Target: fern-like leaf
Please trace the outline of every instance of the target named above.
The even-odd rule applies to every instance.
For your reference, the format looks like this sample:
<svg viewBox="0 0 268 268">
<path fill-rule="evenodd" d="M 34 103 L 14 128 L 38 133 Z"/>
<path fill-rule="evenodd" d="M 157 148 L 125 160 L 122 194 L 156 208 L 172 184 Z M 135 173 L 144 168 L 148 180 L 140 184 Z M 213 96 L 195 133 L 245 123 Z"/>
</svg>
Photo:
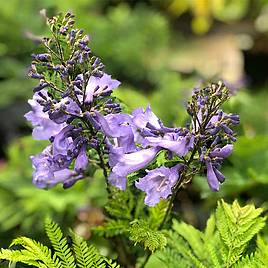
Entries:
<svg viewBox="0 0 268 268">
<path fill-rule="evenodd" d="M 158 204 L 153 207 L 149 208 L 149 217 L 148 221 L 151 228 L 156 230 L 162 222 L 165 216 L 168 204 L 168 201 L 163 199 Z"/>
<path fill-rule="evenodd" d="M 89 247 L 87 244 L 82 238 L 73 232 L 71 230 L 71 235 L 73 243 L 73 247 L 75 254 L 78 268 L 105 268 L 105 265 L 103 257 L 101 256 L 95 247 L 91 245 Z"/>
<path fill-rule="evenodd" d="M 268 247 L 259 236 L 257 242 L 257 249 L 256 244 L 255 237 L 263 227 L 265 223 L 265 217 L 261 217 L 262 209 L 257 209 L 252 205 L 241 207 L 236 200 L 231 206 L 223 201 L 220 201 L 215 214 L 208 219 L 205 231 L 201 232 L 192 226 L 185 223 L 180 223 L 174 220 L 173 223 L 173 231 L 167 232 L 167 236 L 168 244 L 166 249 L 160 255 L 162 260 L 166 263 L 168 263 L 168 267 L 174 267 L 177 263 L 173 263 L 170 256 L 170 251 L 175 256 L 174 259 L 182 259 L 186 262 L 192 263 L 190 267 L 200 267 L 226 268 L 231 267 L 240 268 L 244 267 L 251 268 L 263 268 L 267 267 L 268 259 Z"/>
<path fill-rule="evenodd" d="M 72 254 L 71 250 L 68 245 L 67 240 L 63 235 L 63 234 L 59 226 L 50 219 L 48 217 L 45 221 L 45 229 L 51 243 L 55 251 L 55 253 L 61 260 L 61 267 L 64 268 L 75 268 L 75 260 Z"/>
<path fill-rule="evenodd" d="M 108 219 L 104 224 L 91 229 L 94 233 L 100 236 L 108 237 L 112 237 L 117 235 L 122 234 L 128 231 L 129 226 L 129 222 L 124 220 L 116 220 Z"/>
<path fill-rule="evenodd" d="M 36 241 L 26 237 L 20 237 L 12 241 L 11 246 L 19 246 L 23 249 L 0 249 L 0 260 L 6 260 L 13 263 L 20 262 L 32 267 L 45 268 L 120 268 L 120 266 L 114 261 L 100 255 L 97 249 L 93 245 L 88 245 L 82 238 L 71 231 L 72 243 L 72 249 L 70 249 L 67 243 L 67 239 L 63 237 L 60 227 L 55 223 L 48 219 L 46 219 L 45 226 L 47 234 L 52 244 L 55 254 L 52 254 L 51 249 Z"/>
<path fill-rule="evenodd" d="M 218 229 L 222 243 L 221 251 L 223 256 L 225 266 L 229 267 L 235 263 L 240 259 L 248 244 L 251 239 L 264 227 L 265 223 L 265 218 L 259 216 L 262 211 L 261 209 L 257 209 L 252 205 L 247 205 L 241 208 L 236 200 L 232 206 L 229 205 L 222 200 L 218 204 L 216 212 L 217 229 Z"/>
<path fill-rule="evenodd" d="M 151 229 L 148 222 L 144 220 L 136 220 L 138 221 L 134 221 L 129 229 L 130 237 L 129 235 L 130 240 L 134 241 L 135 244 L 139 243 L 143 244 L 144 248 L 148 248 L 149 250 L 153 252 L 157 249 L 162 249 L 166 246 L 167 242 L 166 238 L 163 232 Z"/>
<path fill-rule="evenodd" d="M 21 237 L 14 239 L 10 246 L 16 245 L 21 245 L 25 250 L 23 251 L 21 250 L 22 253 L 27 256 L 31 255 L 31 254 L 36 256 L 32 259 L 35 261 L 38 261 L 39 265 L 38 268 L 42 263 L 45 265 L 50 268 L 61 268 L 60 261 L 56 255 L 52 255 L 52 253 L 50 249 L 41 243 L 29 238 L 25 237 Z"/>
</svg>

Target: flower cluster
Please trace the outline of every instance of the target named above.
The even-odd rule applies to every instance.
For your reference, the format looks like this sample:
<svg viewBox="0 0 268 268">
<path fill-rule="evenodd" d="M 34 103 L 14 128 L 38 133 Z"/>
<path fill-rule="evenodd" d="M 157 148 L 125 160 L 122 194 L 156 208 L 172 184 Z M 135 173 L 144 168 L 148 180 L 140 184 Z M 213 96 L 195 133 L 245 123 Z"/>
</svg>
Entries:
<svg viewBox="0 0 268 268">
<path fill-rule="evenodd" d="M 90 39 L 80 30 L 73 28 L 74 22 L 72 14 L 68 13 L 64 16 L 59 16 L 46 20 L 52 32 L 52 38 L 44 38 L 42 45 L 46 49 L 46 53 L 34 55 L 29 74 L 30 78 L 39 79 L 39 84 L 33 89 L 34 93 L 33 99 L 28 101 L 33 109 L 24 116 L 34 125 L 33 138 L 41 140 L 48 140 L 52 143 L 41 154 L 32 157 L 34 171 L 33 176 L 33 183 L 42 188 L 51 187 L 61 181 L 66 189 L 83 177 L 88 165 L 88 148 L 97 148 L 101 155 L 100 141 L 97 136 L 97 130 L 94 124 L 94 112 L 99 111 L 105 114 L 117 113 L 121 111 L 120 106 L 110 98 L 111 92 L 120 85 L 119 81 L 113 79 L 103 72 L 103 65 L 100 60 L 92 54 L 88 44 Z"/>
<path fill-rule="evenodd" d="M 112 94 L 113 90 L 118 87 L 121 83 L 104 72 L 104 66 L 99 58 L 93 55 L 89 46 L 90 38 L 83 34 L 82 30 L 74 29 L 73 15 L 67 13 L 47 20 L 52 34 L 52 38 L 44 38 L 43 45 L 45 53 L 33 55 L 33 60 L 29 74 L 32 78 L 40 80 L 38 86 L 34 88 L 34 97 L 29 103 L 33 109 L 24 116 L 34 125 L 33 134 L 34 139 L 45 139 L 50 141 L 50 145 L 46 147 L 42 153 L 31 158 L 34 170 L 33 177 L 34 184 L 41 188 L 51 187 L 58 183 L 62 183 L 64 188 L 70 187 L 78 180 L 84 178 L 92 165 L 97 165 L 102 169 L 108 183 L 122 190 L 126 188 L 129 175 L 136 173 L 135 187 L 146 192 L 145 203 L 150 206 L 157 204 L 161 198 L 167 199 L 172 191 L 188 181 L 196 174 L 206 171 L 209 185 L 212 190 L 219 190 L 219 183 L 225 179 L 219 169 L 223 159 L 230 155 L 233 149 L 231 142 L 235 140 L 232 124 L 239 124 L 239 116 L 231 114 L 226 114 L 219 108 L 229 97 L 228 89 L 220 82 L 203 89 L 195 90 L 187 110 L 192 119 L 192 123 L 188 128 L 178 127 L 168 128 L 153 112 L 149 105 L 145 110 L 141 108 L 134 110 L 131 114 L 123 113 L 120 104 Z M 160 165 L 157 160 L 160 155 L 163 158 Z"/>
</svg>

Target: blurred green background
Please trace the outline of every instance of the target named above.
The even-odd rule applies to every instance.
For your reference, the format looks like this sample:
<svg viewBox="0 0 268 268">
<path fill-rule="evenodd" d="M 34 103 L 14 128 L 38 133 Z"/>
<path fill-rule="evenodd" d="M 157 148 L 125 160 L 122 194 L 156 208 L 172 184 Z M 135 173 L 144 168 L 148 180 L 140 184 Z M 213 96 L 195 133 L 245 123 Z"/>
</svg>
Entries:
<svg viewBox="0 0 268 268">
<path fill-rule="evenodd" d="M 242 203 L 252 202 L 268 210 L 268 22 L 268 0 L 149 0 L 145 1 L 95 0 L 10 0 L 1 2 L 0 15 L 0 246 L 6 246 L 18 234 L 43 239 L 42 223 L 45 215 L 49 214 L 64 228 L 73 227 L 86 238 L 90 237 L 89 227 L 101 223 L 104 217 L 100 208 L 105 202 L 105 191 L 101 174 L 95 173 L 94 178 L 78 183 L 70 190 L 63 190 L 60 186 L 48 191 L 37 189 L 30 183 L 32 170 L 28 155 L 37 154 L 45 146 L 45 142 L 33 141 L 31 137 L 31 129 L 22 116 L 29 110 L 27 99 L 31 97 L 34 82 L 27 78 L 27 69 L 31 61 L 31 55 L 37 48 L 40 38 L 46 34 L 45 22 L 39 14 L 40 9 L 46 9 L 50 16 L 60 12 L 72 11 L 76 15 L 77 25 L 92 36 L 91 46 L 94 52 L 102 58 L 108 72 L 122 82 L 122 86 L 114 93 L 132 109 L 141 106 L 146 107 L 149 102 L 156 114 L 169 126 L 183 124 L 187 121 L 185 110 L 185 104 L 191 93 L 192 88 L 200 85 L 205 81 L 223 79 L 235 95 L 225 107 L 226 111 L 240 113 L 242 123 L 237 130 L 239 135 L 233 155 L 225 164 L 224 173 L 227 178 L 219 193 L 212 193 L 209 189 L 205 178 L 195 178 L 194 182 L 177 197 L 176 210 L 180 218 L 198 227 L 203 227 L 208 215 L 216 206 L 216 201 L 222 197 L 229 202 L 236 198 Z"/>
</svg>

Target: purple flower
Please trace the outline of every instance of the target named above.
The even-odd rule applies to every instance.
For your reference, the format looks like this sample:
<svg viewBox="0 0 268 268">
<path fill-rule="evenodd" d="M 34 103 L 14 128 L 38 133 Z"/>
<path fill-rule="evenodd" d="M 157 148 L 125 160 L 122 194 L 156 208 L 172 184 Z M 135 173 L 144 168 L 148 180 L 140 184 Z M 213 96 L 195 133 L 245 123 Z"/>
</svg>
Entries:
<svg viewBox="0 0 268 268">
<path fill-rule="evenodd" d="M 111 93 L 113 89 L 117 88 L 120 84 L 121 83 L 117 80 L 111 78 L 111 76 L 104 73 L 102 76 L 102 77 L 91 76 L 88 82 L 86 89 L 86 95 L 85 102 L 90 103 L 92 102 L 94 97 L 97 97 L 104 94 L 104 95 L 107 94 Z"/>
<path fill-rule="evenodd" d="M 140 179 L 139 181 L 135 183 L 135 186 L 142 191 L 146 192 L 145 204 L 149 206 L 153 206 L 160 202 L 161 197 L 165 199 L 172 193 L 172 187 L 175 185 L 179 178 L 179 172 L 183 169 L 183 165 L 179 164 L 171 168 L 163 167 L 165 166 L 148 171 L 146 176 Z"/>
<path fill-rule="evenodd" d="M 125 190 L 126 188 L 127 181 L 126 176 L 120 176 L 112 172 L 111 173 L 108 178 L 109 183 L 114 186 L 121 190 Z"/>
<path fill-rule="evenodd" d="M 210 159 L 206 161 L 207 173 L 207 177 L 208 183 L 210 187 L 213 191 L 219 191 L 219 182 L 223 182 L 225 179 L 224 175 L 218 170 L 213 165 Z"/>
<path fill-rule="evenodd" d="M 134 134 L 131 126 L 132 122 L 131 118 L 129 115 L 125 114 L 110 114 L 106 116 L 101 115 L 100 113 L 96 112 L 95 120 L 100 124 L 103 131 L 106 136 L 112 138 L 116 138 L 117 140 L 117 147 L 121 147 L 124 148 L 124 153 L 126 153 L 136 151 L 136 146 L 134 140 Z"/>
<path fill-rule="evenodd" d="M 209 155 L 209 156 L 213 158 L 215 157 L 224 158 L 228 157 L 232 152 L 233 150 L 233 146 L 232 144 L 229 144 L 225 145 L 225 146 L 221 148 L 217 148 L 210 152 Z"/>
<path fill-rule="evenodd" d="M 143 108 L 138 108 L 136 109 L 132 112 L 133 120 L 134 123 L 138 128 L 143 129 L 149 126 L 152 128 L 154 128 L 156 130 L 160 130 L 162 127 L 162 123 L 158 117 L 152 112 L 150 105 L 146 108 L 145 112 Z"/>
<path fill-rule="evenodd" d="M 41 99 L 39 94 L 35 93 L 32 99 L 27 102 L 32 106 L 32 111 L 29 112 L 25 114 L 25 118 L 29 121 L 31 122 L 34 127 L 33 132 L 32 134 L 35 139 L 40 140 L 47 140 L 52 136 L 56 135 L 65 125 L 66 127 L 66 123 L 58 124 L 54 122 L 50 119 L 48 114 L 47 112 L 43 112 L 43 108 L 44 108 L 38 101 Z M 47 93 L 44 91 L 42 91 L 42 95 L 46 97 L 47 97 Z"/>
<path fill-rule="evenodd" d="M 145 167 L 154 159 L 156 155 L 160 150 L 160 148 L 156 147 L 152 147 L 154 148 L 144 149 L 135 152 L 126 154 L 118 155 L 117 164 L 113 167 L 112 172 L 119 176 L 120 177 L 124 177 L 131 173 L 139 170 Z"/>
<path fill-rule="evenodd" d="M 193 148 L 194 136 L 190 135 L 189 133 L 185 135 L 181 135 L 180 133 L 167 133 L 162 137 L 146 137 L 145 140 L 146 140 L 148 145 L 160 147 L 164 148 L 171 151 L 172 152 L 176 153 L 177 155 L 181 157 L 186 155 L 189 151 L 189 150 Z"/>
<path fill-rule="evenodd" d="M 77 103 L 72 100 L 71 98 L 67 97 L 65 97 L 59 102 L 53 105 L 53 109 L 49 111 L 49 118 L 55 122 L 55 123 L 60 124 L 67 121 L 69 118 L 74 117 L 79 117 L 81 113 L 81 110 Z"/>
<path fill-rule="evenodd" d="M 86 148 L 86 144 L 83 144 L 81 148 L 79 153 L 75 162 L 75 167 L 74 165 L 75 171 L 80 172 L 86 170 L 88 163 L 88 158 Z"/>
<path fill-rule="evenodd" d="M 71 177 L 76 175 L 76 173 L 66 168 L 61 169 L 53 159 L 52 152 L 51 154 L 52 146 L 47 146 L 42 153 L 36 156 L 32 156 L 31 158 L 34 170 L 33 175 L 33 182 L 37 187 L 42 188 L 47 188 L 52 187 L 58 183 L 63 182 Z"/>
<path fill-rule="evenodd" d="M 72 142 L 72 138 L 69 137 L 72 135 L 72 131 L 74 130 L 74 126 L 70 125 L 69 125 L 65 127 L 58 133 L 58 134 L 54 136 L 53 145 L 53 153 L 54 155 L 59 154 L 67 154 L 68 149 L 70 146 Z"/>
<path fill-rule="evenodd" d="M 144 143 L 143 137 L 152 136 L 156 136 L 170 132 L 173 132 L 177 129 L 168 128 L 164 126 L 162 122 L 152 111 L 150 105 L 149 105 L 144 112 L 143 108 L 137 108 L 137 109 L 133 111 L 132 116 L 134 133 L 138 133 L 140 137 L 136 134 L 137 138 L 136 137 L 137 141 L 139 138 L 140 143 Z"/>
</svg>

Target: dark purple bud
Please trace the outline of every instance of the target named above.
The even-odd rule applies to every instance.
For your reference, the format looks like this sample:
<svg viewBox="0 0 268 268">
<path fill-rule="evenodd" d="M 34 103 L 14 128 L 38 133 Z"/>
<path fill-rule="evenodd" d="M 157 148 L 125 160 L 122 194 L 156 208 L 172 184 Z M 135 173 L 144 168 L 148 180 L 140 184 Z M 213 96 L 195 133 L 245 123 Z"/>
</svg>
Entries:
<svg viewBox="0 0 268 268">
<path fill-rule="evenodd" d="M 237 139 L 233 136 L 232 135 L 228 135 L 228 137 L 232 140 L 230 141 L 236 142 Z"/>
<path fill-rule="evenodd" d="M 71 93 L 71 89 L 69 88 L 63 93 L 61 93 L 62 98 L 68 97 Z M 67 103 L 66 103 L 67 105 L 69 104 Z"/>
<path fill-rule="evenodd" d="M 239 115 L 235 114 L 228 114 L 230 115 L 226 115 L 226 118 L 230 119 L 231 123 L 234 124 L 239 124 L 240 122 L 240 120 Z"/>
<path fill-rule="evenodd" d="M 67 32 L 69 28 L 66 24 L 64 27 L 63 25 L 60 29 L 60 33 L 64 35 L 65 33 L 66 35 L 66 31 Z"/>
<path fill-rule="evenodd" d="M 208 131 L 211 135 L 215 135 L 220 131 L 220 127 L 217 126 L 217 127 L 210 128 Z"/>
<path fill-rule="evenodd" d="M 45 102 L 47 103 L 43 103 L 44 108 L 43 106 L 43 112 L 46 112 L 50 110 L 51 108 L 51 102 Z"/>
<path fill-rule="evenodd" d="M 225 177 L 218 169 L 214 168 L 213 169 L 215 174 L 219 182 L 220 181 L 222 184 L 225 180 Z"/>
<path fill-rule="evenodd" d="M 46 53 L 42 53 L 44 54 L 32 54 L 32 56 L 35 60 L 42 61 L 50 61 L 51 59 L 51 58 L 50 54 Z"/>
<path fill-rule="evenodd" d="M 92 65 L 93 68 L 97 67 L 101 62 L 99 58 L 96 58 L 93 64 Z"/>
<path fill-rule="evenodd" d="M 60 71 L 61 70 L 61 66 L 59 65 L 57 65 L 53 67 L 53 70 L 56 71 Z"/>
<path fill-rule="evenodd" d="M 210 152 L 209 156 L 213 158 L 215 157 L 224 158 L 228 157 L 232 152 L 233 150 L 233 146 L 232 144 L 229 144 L 225 145 L 225 146 L 221 148 L 217 148 Z"/>
<path fill-rule="evenodd" d="M 72 13 L 71 12 L 67 12 L 65 15 L 65 18 L 68 18 L 72 16 Z"/>
<path fill-rule="evenodd" d="M 101 92 L 100 96 L 106 97 L 104 96 L 110 96 L 112 92 L 112 90 L 109 90 Z"/>
<path fill-rule="evenodd" d="M 41 83 L 37 86 L 33 88 L 33 92 L 35 93 L 40 91 L 45 88 L 49 86 L 49 84 L 45 82 L 44 82 L 42 83 Z"/>
<path fill-rule="evenodd" d="M 70 20 L 66 23 L 69 23 L 67 24 L 71 26 L 74 25 L 75 21 L 74 20 Z"/>
<path fill-rule="evenodd" d="M 229 127 L 224 124 L 221 124 L 221 126 L 225 133 L 232 135 L 233 133 L 233 132 Z"/>
<path fill-rule="evenodd" d="M 63 184 L 63 188 L 66 189 L 70 188 L 72 186 L 79 180 L 83 178 L 83 175 L 79 175 L 75 177 L 64 181 Z"/>
<path fill-rule="evenodd" d="M 45 100 L 47 100 L 47 98 L 42 92 L 38 92 L 38 95 Z"/>
<path fill-rule="evenodd" d="M 57 109 L 53 111 L 50 111 L 49 114 L 49 118 L 55 122 L 55 123 L 59 124 L 63 123 L 67 120 L 69 116 L 62 111 L 58 109 Z"/>
<path fill-rule="evenodd" d="M 42 79 L 45 77 L 43 75 L 36 73 L 29 72 L 29 77 L 33 78 L 34 79 Z"/>
<path fill-rule="evenodd" d="M 216 146 L 221 140 L 219 136 L 216 136 L 216 137 L 212 143 L 211 146 L 212 147 Z"/>
<path fill-rule="evenodd" d="M 82 40 L 79 41 L 79 43 L 83 45 L 87 45 L 89 43 L 90 39 L 91 38 L 87 35 L 85 36 L 84 36 Z"/>
<path fill-rule="evenodd" d="M 73 178 L 71 179 L 69 179 L 63 182 L 63 188 L 66 189 L 67 189 L 74 185 L 77 181 L 77 179 Z"/>
<path fill-rule="evenodd" d="M 73 60 L 69 60 L 68 59 L 67 64 L 72 65 L 76 64 L 75 63 L 75 61 Z"/>
<path fill-rule="evenodd" d="M 207 169 L 207 180 L 209 185 L 211 189 L 211 190 L 215 191 L 219 191 L 219 182 L 217 177 L 214 171 L 213 167 L 211 163 L 211 161 L 207 161 L 206 163 Z"/>
<path fill-rule="evenodd" d="M 88 158 L 86 150 L 86 144 L 83 144 L 81 148 L 79 153 L 75 162 L 75 171 L 80 172 L 86 170 L 88 163 Z"/>
<path fill-rule="evenodd" d="M 87 111 L 84 115 L 86 119 L 90 122 L 95 129 L 98 130 L 101 128 L 100 123 L 96 120 L 94 116 L 88 112 Z"/>
</svg>

